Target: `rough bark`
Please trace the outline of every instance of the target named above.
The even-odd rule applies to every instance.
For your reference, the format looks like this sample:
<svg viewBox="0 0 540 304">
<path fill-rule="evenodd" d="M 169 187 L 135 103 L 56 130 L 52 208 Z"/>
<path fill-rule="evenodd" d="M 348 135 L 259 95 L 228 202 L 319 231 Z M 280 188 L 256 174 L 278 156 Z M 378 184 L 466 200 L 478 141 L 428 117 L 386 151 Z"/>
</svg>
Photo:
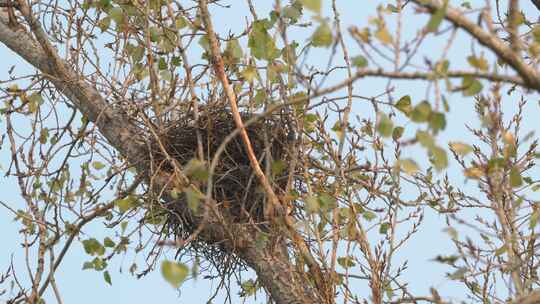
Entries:
<svg viewBox="0 0 540 304">
<path fill-rule="evenodd" d="M 130 118 L 125 114 L 112 108 L 96 89 L 79 75 L 64 61 L 60 62 L 66 74 L 62 76 L 55 72 L 54 63 L 46 54 L 32 36 L 22 29 L 14 30 L 8 27 L 8 19 L 4 16 L 0 16 L 0 41 L 15 53 L 20 56 L 37 69 L 48 75 L 50 80 L 88 120 L 96 125 L 101 133 L 116 150 L 141 172 L 145 172 L 148 168 L 139 161 L 144 152 L 144 146 L 145 136 L 130 122 Z M 262 284 L 276 303 L 319 303 L 323 302 L 316 289 L 305 279 L 290 260 L 286 252 L 278 248 L 283 248 L 283 243 L 279 244 L 268 242 L 263 246 L 257 246 L 258 233 L 255 229 L 244 226 L 232 224 L 225 228 L 223 223 L 208 221 L 201 232 L 200 237 L 210 242 L 222 242 L 228 250 L 236 254 L 255 270 Z M 157 182 L 159 187 L 165 187 L 170 176 L 163 176 Z M 233 234 L 235 238 L 234 243 L 229 240 L 228 234 Z"/>
</svg>

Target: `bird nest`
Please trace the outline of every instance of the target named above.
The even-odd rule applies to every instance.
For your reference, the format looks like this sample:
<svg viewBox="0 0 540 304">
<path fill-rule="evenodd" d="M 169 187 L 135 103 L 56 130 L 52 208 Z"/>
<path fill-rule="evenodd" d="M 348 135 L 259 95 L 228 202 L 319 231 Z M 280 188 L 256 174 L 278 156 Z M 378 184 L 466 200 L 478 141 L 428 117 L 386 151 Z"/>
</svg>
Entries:
<svg viewBox="0 0 540 304">
<path fill-rule="evenodd" d="M 158 134 L 159 142 L 155 141 L 149 145 L 151 166 L 154 170 L 174 172 L 174 161 L 184 170 L 189 170 L 193 163 L 206 165 L 206 169 L 227 136 L 237 128 L 229 109 L 205 107 L 200 113 L 197 123 L 193 118 L 192 113 L 187 113 L 167 126 Z M 213 172 L 212 185 L 212 198 L 222 216 L 234 223 L 250 223 L 264 227 L 264 208 L 266 196 L 257 177 L 253 171 L 246 153 L 245 145 L 240 136 L 236 136 L 226 144 Z M 282 115 L 275 115 L 261 118 L 246 128 L 254 153 L 277 193 L 283 191 L 286 187 L 289 174 L 294 174 L 286 164 L 290 159 L 291 140 L 295 135 Z M 165 236 L 174 237 L 181 240 L 188 238 L 197 228 L 197 222 L 193 217 L 200 216 L 191 208 L 187 208 L 189 199 L 185 193 L 181 193 L 176 200 L 166 204 L 165 213 L 166 213 Z M 205 240 L 196 239 L 190 243 L 190 252 L 200 253 L 206 260 L 223 265 L 224 259 L 235 258 L 228 254 L 217 244 L 210 244 Z M 198 175 L 202 194 L 207 190 L 206 179 Z M 245 123 L 254 116 L 245 113 L 240 115 Z M 198 153 L 199 145 L 202 145 L 203 161 L 192 161 L 200 158 Z"/>
</svg>

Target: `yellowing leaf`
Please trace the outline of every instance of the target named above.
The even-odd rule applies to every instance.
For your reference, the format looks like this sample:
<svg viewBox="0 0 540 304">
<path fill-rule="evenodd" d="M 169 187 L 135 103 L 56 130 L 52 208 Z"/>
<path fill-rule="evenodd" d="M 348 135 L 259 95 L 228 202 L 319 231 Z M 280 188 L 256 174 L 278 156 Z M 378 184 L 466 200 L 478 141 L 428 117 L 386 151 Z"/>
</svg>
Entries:
<svg viewBox="0 0 540 304">
<path fill-rule="evenodd" d="M 473 167 L 465 169 L 464 174 L 467 178 L 475 179 L 479 179 L 480 178 L 484 175 L 484 172 L 481 168 L 477 167 Z"/>
<path fill-rule="evenodd" d="M 392 44 L 393 40 L 393 39 L 386 26 L 382 26 L 375 32 L 374 36 L 384 44 Z"/>
<path fill-rule="evenodd" d="M 449 145 L 451 150 L 453 151 L 457 154 L 461 156 L 464 156 L 468 154 L 473 151 L 473 147 L 467 144 L 459 142 L 451 142 Z"/>
<path fill-rule="evenodd" d="M 406 173 L 409 174 L 413 174 L 419 171 L 419 167 L 417 163 L 412 159 L 408 158 L 409 159 L 400 159 L 399 161 L 399 165 L 401 169 L 402 170 Z"/>
<path fill-rule="evenodd" d="M 185 265 L 177 262 L 171 261 L 162 261 L 161 268 L 161 272 L 166 281 L 170 283 L 174 288 L 178 288 L 188 275 L 189 271 L 188 267 Z"/>
</svg>

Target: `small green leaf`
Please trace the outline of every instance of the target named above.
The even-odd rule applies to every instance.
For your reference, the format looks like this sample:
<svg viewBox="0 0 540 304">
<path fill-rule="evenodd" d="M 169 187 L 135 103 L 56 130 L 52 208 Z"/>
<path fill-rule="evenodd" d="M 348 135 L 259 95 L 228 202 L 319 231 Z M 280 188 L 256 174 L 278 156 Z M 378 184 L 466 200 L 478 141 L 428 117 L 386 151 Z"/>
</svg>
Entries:
<svg viewBox="0 0 540 304">
<path fill-rule="evenodd" d="M 282 160 L 277 160 L 273 162 L 272 161 L 271 170 L 272 174 L 275 175 L 279 175 L 284 171 L 287 166 L 286 162 Z"/>
<path fill-rule="evenodd" d="M 367 221 L 371 221 L 376 218 L 376 217 L 375 213 L 374 213 L 370 211 L 364 211 L 362 214 L 363 218 L 367 220 Z"/>
<path fill-rule="evenodd" d="M 184 170 L 184 174 L 188 177 L 195 180 L 200 181 L 206 181 L 208 178 L 209 172 L 205 162 L 195 158 L 193 158 L 185 165 Z"/>
<path fill-rule="evenodd" d="M 107 16 L 100 20 L 99 20 L 98 24 L 97 24 L 100 29 L 102 33 L 108 30 L 110 26 L 112 20 L 111 17 Z"/>
<path fill-rule="evenodd" d="M 192 187 L 187 187 L 184 191 L 186 195 L 188 207 L 194 212 L 198 210 L 199 204 L 202 199 L 204 199 L 204 197 L 200 192 L 196 190 Z"/>
<path fill-rule="evenodd" d="M 367 59 L 364 56 L 360 55 L 359 55 L 352 58 L 352 62 L 353 66 L 357 67 L 358 68 L 362 68 L 367 67 L 368 63 Z"/>
<path fill-rule="evenodd" d="M 419 167 L 417 163 L 413 159 L 407 158 L 409 159 L 400 159 L 399 162 L 400 168 L 406 173 L 410 175 L 415 173 L 419 171 Z"/>
<path fill-rule="evenodd" d="M 109 11 L 109 15 L 116 23 L 117 24 L 121 24 L 124 20 L 124 14 L 122 8 L 118 7 L 114 7 Z"/>
<path fill-rule="evenodd" d="M 48 128 L 45 128 L 45 127 L 41 129 L 40 132 L 39 140 L 41 144 L 46 144 L 49 136 L 49 132 Z"/>
<path fill-rule="evenodd" d="M 446 126 L 446 119 L 444 114 L 439 112 L 434 112 L 430 115 L 429 120 L 429 126 L 433 131 L 435 134 L 442 130 L 444 130 Z"/>
<path fill-rule="evenodd" d="M 415 106 L 412 112 L 411 113 L 411 120 L 415 122 L 427 122 L 429 119 L 432 112 L 431 106 L 429 102 L 427 101 L 422 101 L 422 102 Z"/>
<path fill-rule="evenodd" d="M 307 213 L 315 213 L 319 211 L 320 207 L 319 202 L 316 197 L 312 196 L 309 196 L 304 200 L 305 204 L 305 208 Z"/>
<path fill-rule="evenodd" d="M 243 52 L 241 47 L 237 39 L 232 39 L 227 42 L 227 43 L 225 51 L 225 56 L 232 59 L 237 60 L 241 59 L 243 56 Z"/>
<path fill-rule="evenodd" d="M 509 175 L 510 181 L 510 186 L 514 188 L 522 186 L 523 182 L 523 181 L 520 170 L 516 167 L 512 167 L 510 171 L 510 177 Z"/>
<path fill-rule="evenodd" d="M 267 25 L 268 20 L 260 20 L 254 22 L 251 31 L 249 35 L 248 46 L 250 49 L 253 56 L 258 59 L 264 59 L 269 61 L 279 57 L 279 50 L 277 49 L 273 38 L 269 35 Z"/>
<path fill-rule="evenodd" d="M 115 242 L 114 241 L 113 242 L 111 238 L 107 237 L 104 240 L 104 246 L 107 247 L 111 248 L 115 246 Z"/>
<path fill-rule="evenodd" d="M 329 47 L 332 43 L 333 42 L 332 31 L 328 23 L 324 22 L 316 29 L 316 30 L 312 36 L 312 45 L 316 47 Z"/>
<path fill-rule="evenodd" d="M 435 146 L 430 149 L 430 153 L 432 154 L 432 158 L 431 160 L 436 170 L 440 171 L 448 166 L 448 161 L 447 154 L 445 150 L 439 147 Z"/>
<path fill-rule="evenodd" d="M 126 212 L 132 208 L 136 206 L 137 202 L 137 198 L 134 196 L 130 195 L 122 199 L 116 200 L 115 203 L 116 207 L 118 207 L 118 208 L 121 213 L 125 213 Z"/>
<path fill-rule="evenodd" d="M 398 140 L 402 137 L 404 130 L 404 128 L 402 127 L 395 127 L 393 131 L 392 132 L 392 139 L 396 141 Z"/>
<path fill-rule="evenodd" d="M 322 5 L 321 0 L 300 0 L 304 7 L 318 14 L 321 12 Z"/>
<path fill-rule="evenodd" d="M 105 166 L 104 164 L 98 161 L 94 161 L 92 164 L 93 168 L 97 170 L 100 170 L 104 168 Z"/>
<path fill-rule="evenodd" d="M 103 276 L 104 274 L 104 280 L 110 285 L 112 285 L 112 282 L 110 274 L 108 271 L 104 271 Z"/>
<path fill-rule="evenodd" d="M 540 218 L 540 212 L 539 210 L 535 210 L 531 215 L 529 219 L 529 227 L 530 229 L 534 229 L 538 223 Z"/>
<path fill-rule="evenodd" d="M 338 264 L 344 268 L 350 268 L 355 266 L 356 264 L 354 260 L 354 257 L 348 256 L 344 257 L 338 257 L 337 260 Z"/>
<path fill-rule="evenodd" d="M 434 14 L 431 17 L 427 25 L 427 31 L 430 32 L 435 32 L 437 31 L 445 16 L 448 5 L 448 0 L 445 0 L 442 6 L 436 10 Z"/>
<path fill-rule="evenodd" d="M 483 87 L 483 86 L 479 80 L 473 78 L 468 76 L 469 77 L 464 77 L 462 81 L 463 93 L 464 96 L 472 96 L 476 95 L 482 91 Z"/>
<path fill-rule="evenodd" d="M 392 225 L 388 222 L 384 222 L 386 223 L 382 223 L 379 228 L 379 233 L 384 234 L 386 234 L 389 229 L 391 226 Z"/>
<path fill-rule="evenodd" d="M 401 97 L 395 105 L 395 107 L 406 115 L 409 116 L 413 109 L 411 103 L 411 99 L 409 95 L 404 95 L 406 96 Z"/>
<path fill-rule="evenodd" d="M 477 58 L 479 57 L 473 56 L 468 56 L 467 59 L 469 63 L 470 64 L 474 67 L 480 70 L 485 72 L 489 69 L 489 65 L 486 59 L 483 57 Z"/>
<path fill-rule="evenodd" d="M 430 149 L 435 146 L 435 141 L 430 133 L 429 133 L 425 131 L 418 130 L 416 134 L 416 138 L 421 145 L 426 148 Z"/>
<path fill-rule="evenodd" d="M 104 254 L 105 253 L 105 249 L 100 243 L 97 239 L 93 238 L 85 240 L 82 241 L 83 247 L 86 253 L 92 255 L 96 255 L 100 256 Z"/>
<path fill-rule="evenodd" d="M 379 115 L 377 127 L 378 132 L 384 137 L 388 137 L 392 135 L 393 126 L 393 122 L 391 120 L 385 113 L 379 112 Z"/>
<path fill-rule="evenodd" d="M 187 266 L 183 264 L 176 262 L 167 260 L 162 262 L 161 267 L 161 272 L 166 281 L 170 283 L 174 288 L 179 288 L 182 283 L 186 278 L 189 272 L 189 270 Z"/>
<path fill-rule="evenodd" d="M 465 156 L 473 151 L 473 147 L 467 144 L 459 142 L 451 142 L 449 145 L 451 150 L 455 152 L 457 154 L 461 156 Z"/>
</svg>

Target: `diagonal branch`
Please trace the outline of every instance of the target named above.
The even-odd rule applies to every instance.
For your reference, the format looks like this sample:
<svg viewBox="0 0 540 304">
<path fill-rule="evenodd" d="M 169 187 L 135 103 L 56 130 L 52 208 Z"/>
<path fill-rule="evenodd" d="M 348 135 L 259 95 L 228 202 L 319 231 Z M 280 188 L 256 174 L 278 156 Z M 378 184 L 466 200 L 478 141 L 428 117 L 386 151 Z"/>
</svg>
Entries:
<svg viewBox="0 0 540 304">
<path fill-rule="evenodd" d="M 527 87 L 535 90 L 540 91 L 540 73 L 533 67 L 527 64 L 520 55 L 509 46 L 505 42 L 495 35 L 488 33 L 481 27 L 467 18 L 458 10 L 449 6 L 447 6 L 445 14 L 445 18 L 456 26 L 464 30 L 474 37 L 478 42 L 494 52 L 498 57 L 512 67 L 523 80 Z M 411 1 L 429 10 L 431 14 L 435 13 L 442 8 L 442 5 L 432 0 L 413 0 Z"/>
</svg>

